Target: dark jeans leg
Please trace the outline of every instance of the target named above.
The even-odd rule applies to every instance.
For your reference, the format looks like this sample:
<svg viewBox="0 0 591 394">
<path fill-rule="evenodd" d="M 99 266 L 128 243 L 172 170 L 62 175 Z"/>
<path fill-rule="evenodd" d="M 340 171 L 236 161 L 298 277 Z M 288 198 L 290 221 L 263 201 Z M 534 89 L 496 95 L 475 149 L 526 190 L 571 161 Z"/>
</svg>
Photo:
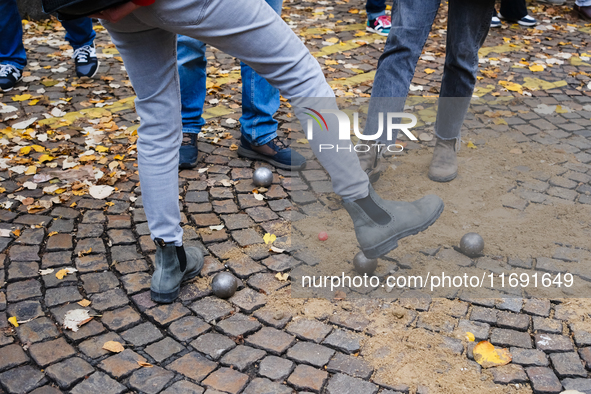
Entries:
<svg viewBox="0 0 591 394">
<path fill-rule="evenodd" d="M 518 20 L 528 15 L 528 13 L 525 0 L 501 0 L 500 13 L 503 17 L 509 20 Z"/>
</svg>

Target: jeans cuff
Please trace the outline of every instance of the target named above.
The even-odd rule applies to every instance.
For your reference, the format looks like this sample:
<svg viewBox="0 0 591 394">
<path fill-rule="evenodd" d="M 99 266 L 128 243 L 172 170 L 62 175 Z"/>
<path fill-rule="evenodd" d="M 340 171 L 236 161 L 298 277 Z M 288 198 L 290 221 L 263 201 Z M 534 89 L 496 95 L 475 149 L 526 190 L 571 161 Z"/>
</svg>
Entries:
<svg viewBox="0 0 591 394">
<path fill-rule="evenodd" d="M 182 129 L 182 133 L 190 133 L 197 134 L 201 132 L 201 128 L 183 127 Z"/>
<path fill-rule="evenodd" d="M 18 63 L 14 61 L 6 60 L 8 61 L 4 61 L 0 62 L 0 64 L 4 64 L 11 65 L 17 68 L 22 72 L 26 65 L 26 59 L 24 66 L 22 63 Z"/>
<path fill-rule="evenodd" d="M 241 131 L 242 135 L 251 145 L 256 146 L 261 146 L 265 145 L 277 137 L 277 133 L 275 132 L 256 138 L 256 140 L 251 140 L 250 135 L 251 134 L 247 133 L 243 128 Z"/>
</svg>

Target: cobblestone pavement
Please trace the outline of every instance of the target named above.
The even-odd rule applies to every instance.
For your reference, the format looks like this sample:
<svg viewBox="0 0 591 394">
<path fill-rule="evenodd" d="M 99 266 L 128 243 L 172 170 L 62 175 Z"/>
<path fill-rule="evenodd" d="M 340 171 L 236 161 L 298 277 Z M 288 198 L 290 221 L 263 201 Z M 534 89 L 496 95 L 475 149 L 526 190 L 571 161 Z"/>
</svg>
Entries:
<svg viewBox="0 0 591 394">
<path fill-rule="evenodd" d="M 149 288 L 155 247 L 149 236 L 136 169 L 135 143 L 138 120 L 133 108 L 133 93 L 121 61 L 105 30 L 97 26 L 97 45 L 101 66 L 96 80 L 75 79 L 70 48 L 63 38 L 63 29 L 52 22 L 25 24 L 29 64 L 18 88 L 1 96 L 0 222 L 0 392 L 145 393 L 413 393 L 442 392 L 431 382 L 405 382 L 393 387 L 363 354 L 363 342 L 373 334 L 370 321 L 361 314 L 403 306 L 406 314 L 402 325 L 436 333 L 450 351 L 472 360 L 472 345 L 462 339 L 466 330 L 499 346 L 509 347 L 514 359 L 510 365 L 482 371 L 483 393 L 495 387 L 510 392 L 558 393 L 567 388 L 591 394 L 591 333 L 568 323 L 576 309 L 567 301 L 543 299 L 457 299 L 444 326 L 425 323 L 423 316 L 439 306 L 437 299 L 415 304 L 399 300 L 333 300 L 336 313 L 308 317 L 302 312 L 269 305 L 277 292 L 289 293 L 289 283 L 277 280 L 275 274 L 308 262 L 292 253 L 274 254 L 263 245 L 263 235 L 304 211 L 305 201 L 293 202 L 294 189 L 323 193 L 308 182 L 294 184 L 286 171 L 274 170 L 275 179 L 262 202 L 254 198 L 250 177 L 261 163 L 240 159 L 236 152 L 241 102 L 238 61 L 221 52 L 210 49 L 206 134 L 199 144 L 199 168 L 181 171 L 179 185 L 186 245 L 200 246 L 207 254 L 203 277 L 228 269 L 243 281 L 238 293 L 227 301 L 214 297 L 206 278 L 184 285 L 178 302 L 159 306 L 150 301 Z M 535 30 L 509 25 L 491 32 L 481 53 L 481 70 L 476 95 L 492 99 L 520 98 L 520 107 L 499 118 L 490 115 L 491 105 L 475 106 L 467 122 L 474 131 L 480 126 L 487 131 L 467 136 L 477 145 L 503 131 L 518 141 L 562 150 L 570 159 L 555 164 L 560 170 L 552 176 L 537 173 L 535 183 L 519 178 L 528 168 L 516 169 L 515 184 L 504 202 L 505 208 L 522 212 L 530 204 L 591 204 L 591 50 L 588 43 L 590 27 L 570 14 L 570 4 L 560 7 L 534 5 L 534 14 L 542 21 Z M 363 6 L 359 0 L 328 2 L 286 2 L 283 15 L 321 63 L 338 96 L 368 96 L 385 38 L 365 32 Z M 413 94 L 437 94 L 443 66 L 445 12 L 440 13 L 413 81 Z M 558 245 L 553 255 L 527 261 L 493 260 L 504 268 L 535 266 L 547 272 L 564 272 L 569 263 L 591 259 L 590 244 L 584 245 Z M 66 311 L 86 308 L 94 318 L 75 332 L 62 327 Z M 297 128 L 285 102 L 277 115 L 283 135 Z M 116 354 L 101 348 L 108 340 L 122 343 L 126 350 Z M 431 142 L 408 143 L 407 149 L 429 149 Z M 59 279 L 54 274 L 66 267 L 78 270 Z M 590 280 L 589 272 L 574 272 L 579 278 Z M 467 265 L 483 263 L 485 257 L 467 261 Z M 311 159 L 307 170 L 321 168 Z M 14 317 L 21 324 L 14 328 L 8 319 Z M 226 227 L 218 231 L 209 229 L 221 223 Z M 239 254 L 227 255 L 238 244 Z M 84 308 L 77 303 L 84 300 L 92 302 Z M 294 130 L 290 137 L 304 138 Z M 435 253 L 454 253 L 450 248 Z"/>
</svg>

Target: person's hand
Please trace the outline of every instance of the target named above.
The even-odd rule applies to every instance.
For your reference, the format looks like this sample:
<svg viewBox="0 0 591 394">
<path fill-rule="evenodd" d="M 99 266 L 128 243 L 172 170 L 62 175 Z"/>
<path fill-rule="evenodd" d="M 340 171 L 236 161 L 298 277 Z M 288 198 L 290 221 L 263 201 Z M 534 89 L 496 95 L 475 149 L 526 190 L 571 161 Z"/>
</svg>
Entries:
<svg viewBox="0 0 591 394">
<path fill-rule="evenodd" d="M 141 6 L 134 3 L 131 1 L 115 7 L 109 8 L 98 13 L 90 15 L 89 17 L 94 18 L 103 19 L 113 23 L 115 23 L 119 21 L 132 12 L 141 7 Z"/>
</svg>

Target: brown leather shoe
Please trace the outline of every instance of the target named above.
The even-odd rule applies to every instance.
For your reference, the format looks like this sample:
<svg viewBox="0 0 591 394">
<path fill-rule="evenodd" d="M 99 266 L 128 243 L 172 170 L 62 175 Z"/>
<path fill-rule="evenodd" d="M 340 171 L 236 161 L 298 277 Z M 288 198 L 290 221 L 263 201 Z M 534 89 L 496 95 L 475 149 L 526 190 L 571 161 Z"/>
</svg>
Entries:
<svg viewBox="0 0 591 394">
<path fill-rule="evenodd" d="M 591 20 L 591 6 L 579 6 L 575 4 L 574 7 L 574 11 L 576 11 L 579 16 L 586 20 Z"/>
</svg>

